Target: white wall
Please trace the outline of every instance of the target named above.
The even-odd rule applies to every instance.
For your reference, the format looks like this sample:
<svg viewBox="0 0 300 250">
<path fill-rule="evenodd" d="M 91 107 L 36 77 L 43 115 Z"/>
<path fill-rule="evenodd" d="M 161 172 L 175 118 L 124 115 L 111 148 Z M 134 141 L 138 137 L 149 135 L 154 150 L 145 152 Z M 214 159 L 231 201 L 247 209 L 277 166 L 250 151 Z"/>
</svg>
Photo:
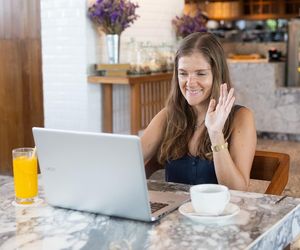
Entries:
<svg viewBox="0 0 300 250">
<path fill-rule="evenodd" d="M 106 51 L 104 39 L 104 35 L 96 32 L 91 22 L 87 17 L 87 8 L 91 0 L 41 0 L 42 47 L 45 127 L 101 132 L 101 86 L 87 83 L 87 76 L 92 72 L 93 64 L 106 61 Z M 170 20 L 182 12 L 185 0 L 138 0 L 139 7 L 136 13 L 141 16 L 133 25 L 122 33 L 121 40 L 121 61 L 126 61 L 126 43 L 133 37 L 138 41 L 150 41 L 154 43 L 166 42 L 175 43 L 175 36 Z M 113 94 L 116 99 L 114 106 L 114 116 L 118 121 L 114 125 L 114 132 L 125 132 L 129 130 L 128 103 L 128 90 L 123 87 L 116 87 Z"/>
</svg>

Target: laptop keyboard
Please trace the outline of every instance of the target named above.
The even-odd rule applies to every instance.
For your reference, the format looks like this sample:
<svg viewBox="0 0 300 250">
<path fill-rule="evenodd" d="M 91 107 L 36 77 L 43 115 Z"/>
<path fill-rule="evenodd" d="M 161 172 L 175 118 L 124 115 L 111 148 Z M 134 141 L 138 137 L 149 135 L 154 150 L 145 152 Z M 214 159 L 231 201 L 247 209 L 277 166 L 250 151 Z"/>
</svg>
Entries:
<svg viewBox="0 0 300 250">
<path fill-rule="evenodd" d="M 169 205 L 170 204 L 162 203 L 154 202 L 150 202 L 151 212 L 152 213 L 153 213 Z"/>
</svg>

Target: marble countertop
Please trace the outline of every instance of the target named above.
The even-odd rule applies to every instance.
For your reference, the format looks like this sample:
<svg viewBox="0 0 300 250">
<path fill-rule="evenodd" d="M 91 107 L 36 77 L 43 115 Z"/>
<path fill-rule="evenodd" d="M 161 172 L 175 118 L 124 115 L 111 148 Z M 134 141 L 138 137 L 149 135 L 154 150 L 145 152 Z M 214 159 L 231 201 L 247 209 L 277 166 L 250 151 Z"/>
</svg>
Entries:
<svg viewBox="0 0 300 250">
<path fill-rule="evenodd" d="M 0 249 L 108 249 L 207 249 L 281 249 L 300 234 L 300 199 L 288 197 L 278 204 L 273 203 L 281 197 L 236 191 L 231 191 L 231 202 L 239 206 L 241 210 L 235 217 L 224 221 L 219 221 L 215 224 L 204 224 L 190 220 L 182 215 L 177 210 L 166 216 L 156 223 L 147 223 L 77 211 L 51 207 L 45 202 L 35 207 L 16 207 L 12 205 L 14 194 L 12 177 L 0 176 Z M 189 186 L 180 184 L 172 184 L 153 181 L 149 181 L 148 185 L 151 190 L 173 191 L 180 192 L 189 190 Z M 44 194 L 40 185 L 40 197 L 44 199 Z"/>
</svg>

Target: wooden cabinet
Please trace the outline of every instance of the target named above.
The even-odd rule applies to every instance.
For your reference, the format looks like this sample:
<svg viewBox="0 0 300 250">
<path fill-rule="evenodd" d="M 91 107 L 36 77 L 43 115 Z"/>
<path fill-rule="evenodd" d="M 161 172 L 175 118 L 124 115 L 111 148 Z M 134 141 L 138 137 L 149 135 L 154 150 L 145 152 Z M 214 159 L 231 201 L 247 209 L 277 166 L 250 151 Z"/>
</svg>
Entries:
<svg viewBox="0 0 300 250">
<path fill-rule="evenodd" d="M 44 122 L 43 107 L 42 72 L 40 20 L 40 0 L 34 0 L 27 1 L 13 0 L 7 1 L 0 0 L 0 174 L 12 175 L 12 149 L 20 147 L 30 147 L 34 146 L 32 131 L 32 126 L 43 126 Z"/>
<path fill-rule="evenodd" d="M 265 19 L 288 18 L 295 17 L 299 15 L 300 0 L 287 0 L 283 1 L 273 0 L 243 0 L 239 2 L 241 2 L 243 17 L 246 19 Z"/>
<path fill-rule="evenodd" d="M 276 0 L 267 0 L 269 1 L 261 0 L 244 0 L 243 3 L 243 12 L 245 16 L 250 15 L 264 15 L 277 14 L 281 12 L 283 14 L 284 9 L 282 8 L 277 8 L 284 3 Z"/>
<path fill-rule="evenodd" d="M 186 0 L 185 13 L 186 13 L 194 9 L 199 8 L 207 12 L 210 19 L 217 20 L 236 20 L 240 19 L 261 20 L 267 19 L 288 18 L 296 17 L 300 15 L 300 0 L 226 0 L 228 1 L 214 0 L 207 1 L 199 0 Z"/>
<path fill-rule="evenodd" d="M 295 15 L 300 16 L 300 0 L 286 0 L 284 1 L 285 3 L 285 14 L 290 15 Z"/>
</svg>

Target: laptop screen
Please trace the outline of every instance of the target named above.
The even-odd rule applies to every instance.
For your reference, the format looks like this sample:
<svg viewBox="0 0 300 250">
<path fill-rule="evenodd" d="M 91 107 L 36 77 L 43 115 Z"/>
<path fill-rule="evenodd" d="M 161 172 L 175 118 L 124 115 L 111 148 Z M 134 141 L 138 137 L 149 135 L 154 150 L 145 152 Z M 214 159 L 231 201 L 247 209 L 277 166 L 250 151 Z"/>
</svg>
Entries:
<svg viewBox="0 0 300 250">
<path fill-rule="evenodd" d="M 36 145 L 46 199 L 49 204 L 61 207 L 129 218 L 141 220 L 151 220 L 150 208 L 148 204 L 149 200 L 146 180 L 144 168 L 144 164 L 139 137 L 132 135 L 121 135 L 113 134 L 58 130 L 42 128 L 33 128 L 33 134 Z"/>
</svg>

